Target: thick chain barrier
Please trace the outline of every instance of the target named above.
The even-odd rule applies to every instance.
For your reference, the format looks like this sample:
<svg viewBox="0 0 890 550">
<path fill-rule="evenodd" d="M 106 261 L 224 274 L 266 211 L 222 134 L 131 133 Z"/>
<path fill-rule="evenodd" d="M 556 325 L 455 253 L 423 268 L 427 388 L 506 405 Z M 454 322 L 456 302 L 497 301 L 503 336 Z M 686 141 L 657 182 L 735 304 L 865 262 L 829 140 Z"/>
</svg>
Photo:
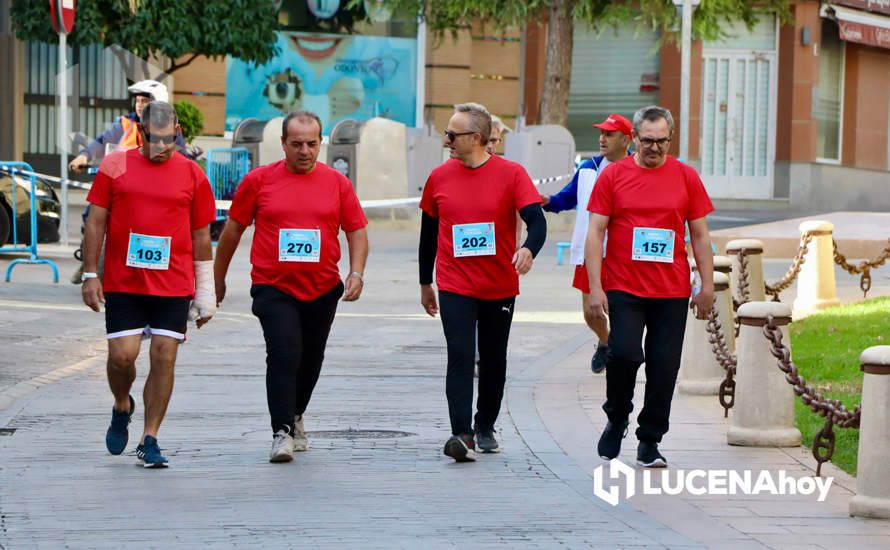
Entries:
<svg viewBox="0 0 890 550">
<path fill-rule="evenodd" d="M 789 268 L 783 277 L 776 283 L 772 285 L 765 283 L 765 293 L 772 296 L 772 302 L 779 302 L 779 294 L 786 289 L 793 283 L 800 271 L 808 251 L 808 245 L 813 237 L 811 233 L 806 233 L 801 236 L 798 251 Z"/>
<path fill-rule="evenodd" d="M 750 289 L 748 267 L 748 258 L 747 254 L 744 250 L 740 250 L 737 254 L 739 265 L 738 290 L 739 297 L 738 301 L 733 295 L 733 306 L 735 312 L 740 306 L 750 300 Z M 734 331 L 737 338 L 740 332 L 740 318 L 736 317 Z"/>
<path fill-rule="evenodd" d="M 852 275 L 860 274 L 860 288 L 863 292 L 864 299 L 871 287 L 872 281 L 870 270 L 881 266 L 890 259 L 890 239 L 888 239 L 888 244 L 882 252 L 875 258 L 871 260 L 865 260 L 856 265 L 850 264 L 844 255 L 839 252 L 837 248 L 837 242 L 833 240 L 833 252 L 834 262 Z"/>
<path fill-rule="evenodd" d="M 778 361 L 777 365 L 781 371 L 785 373 L 785 380 L 793 386 L 794 393 L 801 398 L 802 402 L 813 411 L 826 419 L 825 425 L 814 437 L 812 452 L 817 462 L 816 474 L 821 476 L 821 467 L 823 463 L 830 461 L 835 448 L 835 437 L 833 431 L 833 426 L 858 429 L 860 424 L 861 414 L 861 406 L 857 404 L 852 411 L 848 409 L 838 400 L 824 398 L 822 394 L 818 392 L 800 375 L 796 366 L 791 359 L 791 351 L 783 344 L 781 331 L 775 324 L 774 319 L 770 314 L 763 328 L 763 334 L 770 343 L 770 352 Z"/>
<path fill-rule="evenodd" d="M 715 359 L 724 368 L 726 375 L 719 387 L 718 398 L 724 410 L 724 417 L 728 417 L 728 410 L 734 406 L 735 389 L 736 385 L 734 380 L 737 364 L 737 356 L 730 351 L 726 342 L 716 308 L 712 308 L 707 324 L 708 340 L 711 344 Z"/>
</svg>

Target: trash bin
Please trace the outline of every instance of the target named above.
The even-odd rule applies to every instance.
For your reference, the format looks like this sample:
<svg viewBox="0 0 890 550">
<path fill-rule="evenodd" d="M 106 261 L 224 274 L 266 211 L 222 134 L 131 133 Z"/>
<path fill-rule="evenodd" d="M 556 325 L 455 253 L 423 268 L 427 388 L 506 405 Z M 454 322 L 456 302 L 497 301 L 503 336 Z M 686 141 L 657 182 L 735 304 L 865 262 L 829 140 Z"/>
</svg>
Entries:
<svg viewBox="0 0 890 550">
<path fill-rule="evenodd" d="M 250 159 L 250 165 L 251 169 L 255 168 L 260 165 L 260 147 L 263 141 L 264 131 L 268 121 L 262 121 L 255 118 L 247 118 L 240 122 L 234 131 L 232 141 L 232 148 L 236 148 L 241 147 L 247 149 Z"/>
<path fill-rule="evenodd" d="M 327 164 L 347 177 L 355 187 L 357 180 L 357 174 L 358 146 L 365 121 L 343 120 L 332 129 L 327 152 Z"/>
<path fill-rule="evenodd" d="M 442 163 L 443 142 L 441 135 L 431 125 L 423 128 L 407 128 L 406 135 L 408 146 L 408 154 L 407 163 L 408 171 L 407 196 L 416 196 L 420 194 L 431 171 Z"/>
<path fill-rule="evenodd" d="M 505 143 L 505 157 L 524 166 L 532 179 L 556 177 L 574 173 L 575 142 L 573 137 L 565 127 L 557 125 L 534 125 L 524 127 L 516 131 L 507 133 Z M 557 190 L 567 183 L 567 179 L 552 184 Z"/>
</svg>

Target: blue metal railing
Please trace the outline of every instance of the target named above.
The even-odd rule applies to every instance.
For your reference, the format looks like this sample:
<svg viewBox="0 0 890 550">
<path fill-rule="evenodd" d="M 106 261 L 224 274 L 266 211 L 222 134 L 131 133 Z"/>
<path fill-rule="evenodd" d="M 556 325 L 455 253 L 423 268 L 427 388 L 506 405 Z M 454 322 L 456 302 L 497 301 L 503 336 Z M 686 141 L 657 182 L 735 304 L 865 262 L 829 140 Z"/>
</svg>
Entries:
<svg viewBox="0 0 890 550">
<path fill-rule="evenodd" d="M 26 252 L 30 254 L 29 258 L 18 258 L 12 261 L 6 271 L 5 280 L 10 283 L 11 273 L 14 267 L 19 264 L 46 264 L 50 266 L 53 272 L 53 282 L 58 283 L 59 278 L 57 266 L 50 260 L 38 258 L 37 249 L 38 236 L 37 231 L 36 180 L 31 166 L 27 163 L 14 161 L 0 161 L 0 171 L 8 173 L 11 178 L 11 207 L 12 214 L 10 222 L 12 239 L 10 246 L 2 246 L 6 243 L 0 243 L 0 253 L 17 253 Z M 28 172 L 30 183 L 30 231 L 31 241 L 30 245 L 18 242 L 17 219 L 18 219 L 16 194 L 18 185 L 15 180 L 17 172 Z M 62 230 L 66 230 L 65 220 L 60 220 Z"/>
<path fill-rule="evenodd" d="M 240 182 L 250 169 L 249 152 L 244 148 L 215 148 L 207 150 L 206 157 L 206 173 L 216 200 L 231 200 Z M 227 217 L 227 210 L 217 210 L 217 221 L 224 221 Z"/>
</svg>

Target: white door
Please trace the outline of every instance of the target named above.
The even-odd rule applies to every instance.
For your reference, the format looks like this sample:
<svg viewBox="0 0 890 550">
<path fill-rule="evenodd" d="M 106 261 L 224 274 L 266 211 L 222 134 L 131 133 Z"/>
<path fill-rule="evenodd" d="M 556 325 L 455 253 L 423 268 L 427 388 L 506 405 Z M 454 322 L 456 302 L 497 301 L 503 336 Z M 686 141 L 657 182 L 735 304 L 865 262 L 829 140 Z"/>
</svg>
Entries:
<svg viewBox="0 0 890 550">
<path fill-rule="evenodd" d="M 776 57 L 774 52 L 726 50 L 705 50 L 703 57 L 703 70 L 701 116 L 701 176 L 711 198 L 764 199 L 773 198 L 773 173 L 775 154 Z"/>
</svg>

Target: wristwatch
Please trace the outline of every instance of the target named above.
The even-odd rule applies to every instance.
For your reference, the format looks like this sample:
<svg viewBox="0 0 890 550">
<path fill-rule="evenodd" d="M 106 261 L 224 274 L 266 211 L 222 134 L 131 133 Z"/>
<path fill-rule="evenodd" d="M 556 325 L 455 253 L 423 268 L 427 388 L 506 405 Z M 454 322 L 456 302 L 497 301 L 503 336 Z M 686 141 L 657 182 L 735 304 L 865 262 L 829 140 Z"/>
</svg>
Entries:
<svg viewBox="0 0 890 550">
<path fill-rule="evenodd" d="M 94 272 L 83 272 L 81 276 L 81 282 L 84 282 L 89 279 L 98 278 L 98 274 Z"/>
<path fill-rule="evenodd" d="M 362 285 L 363 285 L 363 277 L 361 273 L 354 271 L 349 274 L 350 278 L 351 276 L 355 276 L 358 277 Z"/>
</svg>

